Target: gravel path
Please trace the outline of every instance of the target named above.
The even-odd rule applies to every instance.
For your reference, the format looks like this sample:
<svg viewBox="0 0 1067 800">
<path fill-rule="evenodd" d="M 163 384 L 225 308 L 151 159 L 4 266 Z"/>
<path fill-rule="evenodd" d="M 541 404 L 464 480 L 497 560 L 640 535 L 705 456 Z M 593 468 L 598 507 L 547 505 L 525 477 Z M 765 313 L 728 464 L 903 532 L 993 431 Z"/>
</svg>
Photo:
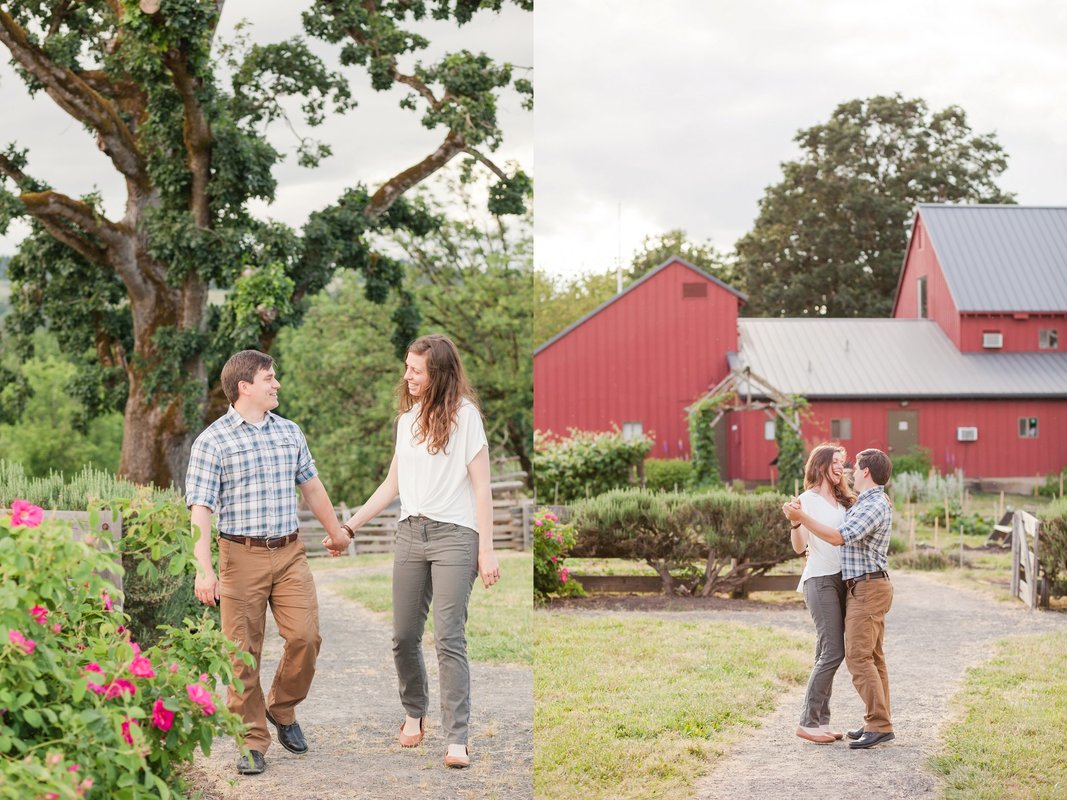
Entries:
<svg viewBox="0 0 1067 800">
<path fill-rule="evenodd" d="M 374 568 L 350 568 L 316 572 L 323 643 L 311 692 L 298 709 L 298 717 L 311 748 L 302 757 L 288 753 L 274 740 L 266 756 L 267 770 L 259 776 L 237 776 L 234 766 L 237 752 L 232 740 L 217 739 L 208 759 L 199 754 L 190 782 L 210 800 L 271 800 L 275 798 L 326 800 L 419 796 L 443 800 L 532 799 L 532 668 L 472 663 L 471 769 L 446 769 L 441 762 L 446 748 L 439 727 L 439 702 L 435 653 L 427 647 L 426 660 L 430 674 L 431 708 L 425 741 L 419 748 L 404 749 L 395 742 L 402 716 L 391 652 L 391 625 L 356 603 L 339 596 L 332 588 L 337 582 L 369 574 Z M 261 682 L 268 689 L 283 646 L 269 613 Z"/>
<path fill-rule="evenodd" d="M 695 796 L 701 800 L 743 800 L 785 796 L 802 797 L 874 794 L 883 798 L 936 798 L 940 793 L 938 779 L 924 768 L 929 757 L 938 751 L 942 726 L 951 713 L 949 701 L 960 687 L 966 669 L 990 657 L 992 641 L 1011 635 L 1067 630 L 1067 614 L 1029 611 L 1021 604 L 1000 603 L 972 590 L 947 586 L 923 574 L 894 574 L 894 602 L 886 620 L 885 650 L 889 672 L 895 741 L 864 751 L 849 751 L 846 739 L 833 745 L 813 745 L 794 736 L 804 692 L 803 685 L 786 694 L 775 712 L 725 756 L 697 786 Z M 834 724 L 842 730 L 861 726 L 864 710 L 843 662 L 835 680 L 833 702 Z M 804 630 L 814 640 L 812 622 L 806 612 L 716 612 L 712 618 Z"/>
</svg>

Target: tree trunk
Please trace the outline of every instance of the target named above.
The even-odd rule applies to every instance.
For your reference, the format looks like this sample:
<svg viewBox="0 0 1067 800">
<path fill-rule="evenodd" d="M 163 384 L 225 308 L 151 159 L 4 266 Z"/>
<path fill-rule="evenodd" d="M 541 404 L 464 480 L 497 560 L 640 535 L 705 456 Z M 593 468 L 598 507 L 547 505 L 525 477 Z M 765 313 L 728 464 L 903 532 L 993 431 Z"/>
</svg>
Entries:
<svg viewBox="0 0 1067 800">
<path fill-rule="evenodd" d="M 207 403 L 206 375 L 203 357 L 199 351 L 179 364 L 173 363 L 173 357 L 158 350 L 153 338 L 161 328 L 168 327 L 183 331 L 203 331 L 207 301 L 207 286 L 194 274 L 190 274 L 179 289 L 165 283 L 165 267 L 149 259 L 143 250 L 143 241 L 134 238 L 127 251 L 134 262 L 128 270 L 119 270 L 124 276 L 137 275 L 140 280 L 126 282 L 129 291 L 133 324 L 135 357 L 126 364 L 129 389 L 125 412 L 119 475 L 133 482 L 183 490 L 192 442 L 203 428 L 201 415 Z M 197 410 L 192 426 L 185 416 L 183 406 L 194 402 Z M 165 386 L 159 386 L 162 375 Z"/>
</svg>

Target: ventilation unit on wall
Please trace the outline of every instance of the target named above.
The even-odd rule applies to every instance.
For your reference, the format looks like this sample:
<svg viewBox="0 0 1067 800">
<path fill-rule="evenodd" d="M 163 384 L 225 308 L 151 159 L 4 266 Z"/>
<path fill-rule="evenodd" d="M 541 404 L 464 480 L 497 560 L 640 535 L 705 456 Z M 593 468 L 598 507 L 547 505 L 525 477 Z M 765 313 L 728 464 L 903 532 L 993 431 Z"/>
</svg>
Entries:
<svg viewBox="0 0 1067 800">
<path fill-rule="evenodd" d="M 978 431 L 977 427 L 957 427 L 957 441 L 963 442 L 972 441 L 977 441 L 978 437 Z"/>
<path fill-rule="evenodd" d="M 999 349 L 1003 347 L 1003 336 L 1001 332 L 983 332 L 982 339 L 982 344 L 983 348 L 992 349 Z"/>
</svg>

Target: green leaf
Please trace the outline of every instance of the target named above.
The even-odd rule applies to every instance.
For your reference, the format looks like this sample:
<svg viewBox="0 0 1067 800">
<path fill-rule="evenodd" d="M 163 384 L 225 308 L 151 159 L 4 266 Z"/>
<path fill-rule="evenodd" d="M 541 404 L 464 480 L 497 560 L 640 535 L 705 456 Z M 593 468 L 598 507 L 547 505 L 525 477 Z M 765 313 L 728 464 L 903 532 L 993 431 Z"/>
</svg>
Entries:
<svg viewBox="0 0 1067 800">
<path fill-rule="evenodd" d="M 43 724 L 43 720 L 41 715 L 35 708 L 27 708 L 22 711 L 23 719 L 30 725 L 35 728 L 40 728 Z"/>
</svg>

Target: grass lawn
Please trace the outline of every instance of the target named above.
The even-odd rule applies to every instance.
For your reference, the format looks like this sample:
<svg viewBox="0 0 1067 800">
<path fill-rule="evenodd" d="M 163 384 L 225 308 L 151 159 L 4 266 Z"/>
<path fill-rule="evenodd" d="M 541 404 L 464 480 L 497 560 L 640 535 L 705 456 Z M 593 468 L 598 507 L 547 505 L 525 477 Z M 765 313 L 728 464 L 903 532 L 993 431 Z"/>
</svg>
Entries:
<svg viewBox="0 0 1067 800">
<path fill-rule="evenodd" d="M 660 620 L 641 616 L 588 617 L 539 610 L 535 616 L 535 796 L 566 800 L 628 800 L 686 796 L 691 785 L 741 732 L 775 708 L 779 694 L 787 687 L 804 681 L 810 669 L 811 643 L 805 637 L 723 623 Z"/>
<path fill-rule="evenodd" d="M 392 565 L 393 555 L 389 552 L 379 554 L 365 554 L 354 556 L 341 556 L 337 557 L 319 556 L 307 559 L 312 572 L 318 572 L 353 567 L 378 567 Z"/>
<path fill-rule="evenodd" d="M 485 589 L 480 579 L 476 580 L 471 597 L 467 627 L 468 655 L 474 661 L 527 664 L 533 664 L 532 647 L 532 554 L 512 551 L 497 551 L 501 569 L 501 580 L 489 590 Z M 384 616 L 391 615 L 392 573 L 366 575 L 338 585 L 338 589 L 345 596 Z M 432 606 L 427 624 L 427 641 L 432 641 L 433 611 Z M 385 556 L 385 563 L 391 563 L 392 556 Z"/>
<path fill-rule="evenodd" d="M 954 701 L 961 717 L 947 731 L 943 753 L 931 760 L 931 767 L 945 779 L 944 796 L 947 800 L 1050 800 L 1067 797 L 1067 756 L 1064 752 L 1063 734 L 1067 729 L 1067 673 L 1063 668 L 1067 660 L 1067 634 L 1047 634 L 1005 639 L 998 643 L 995 656 L 988 662 L 968 671 L 963 689 Z"/>
</svg>

